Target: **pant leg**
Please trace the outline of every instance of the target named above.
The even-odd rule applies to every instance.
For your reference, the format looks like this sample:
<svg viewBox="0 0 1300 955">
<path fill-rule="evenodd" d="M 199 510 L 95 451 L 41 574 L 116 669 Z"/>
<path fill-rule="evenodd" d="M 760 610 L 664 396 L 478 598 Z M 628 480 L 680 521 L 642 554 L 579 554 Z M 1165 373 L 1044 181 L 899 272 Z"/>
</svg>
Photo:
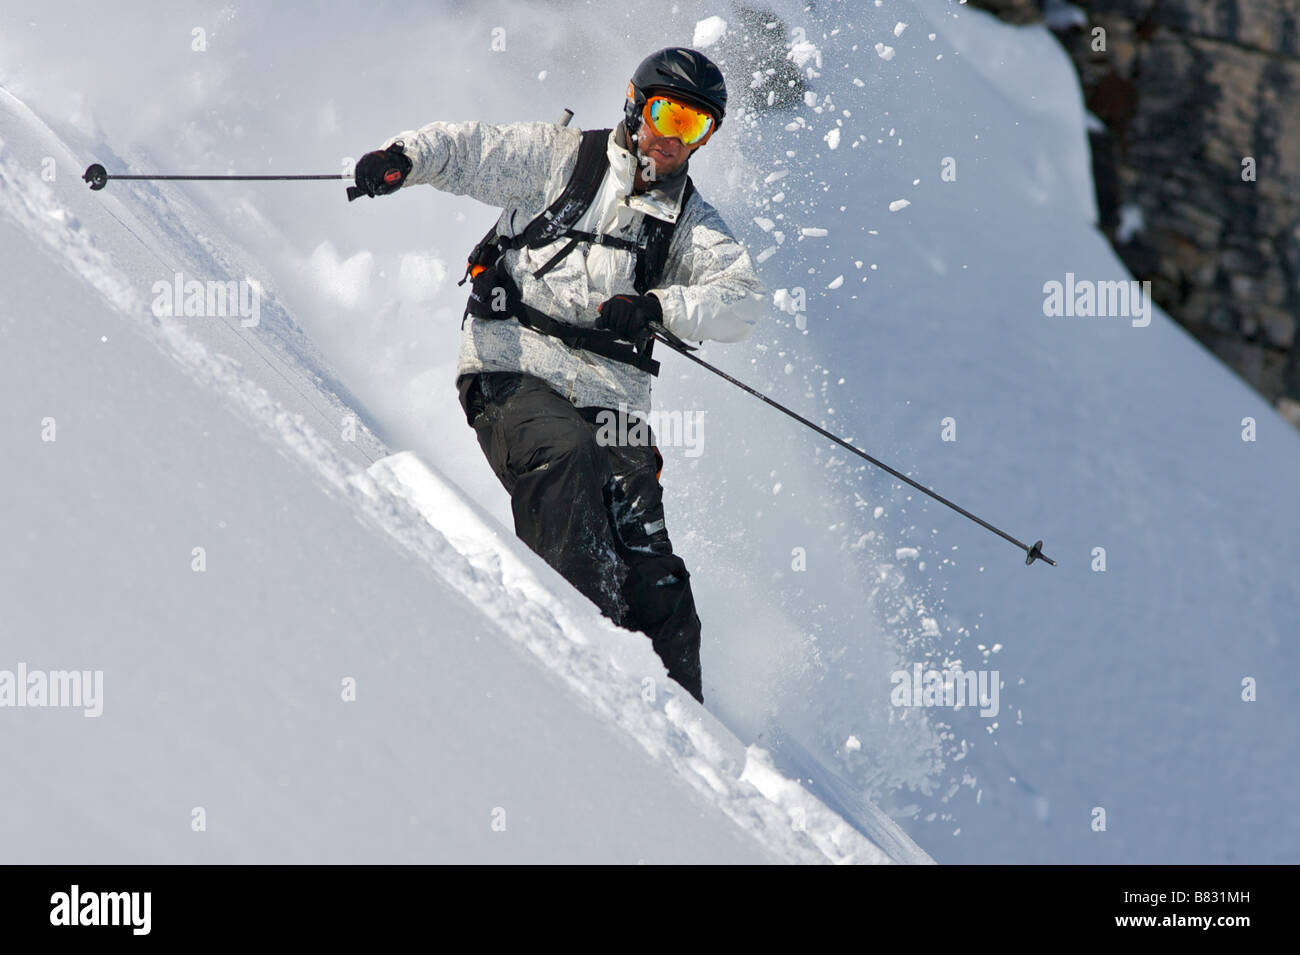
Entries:
<svg viewBox="0 0 1300 955">
<path fill-rule="evenodd" d="M 490 373 L 472 383 L 461 379 L 462 403 L 490 465 L 510 496 L 516 533 L 524 542 L 619 625 L 626 625 L 627 608 L 622 589 L 623 567 L 609 516 L 607 494 L 613 480 L 607 455 L 597 442 L 595 432 L 574 406 L 542 380 L 526 374 Z"/>
<path fill-rule="evenodd" d="M 658 473 L 662 463 L 649 426 L 599 427 L 618 420 L 611 409 L 582 409 L 584 416 L 597 425 L 597 433 L 608 456 L 612 478 L 610 510 L 620 556 L 628 568 L 622 590 L 629 612 L 624 626 L 647 634 L 672 678 L 703 703 L 700 655 L 701 625 L 695 607 L 688 572 L 682 559 L 674 554 L 665 523 L 661 488 Z"/>
</svg>

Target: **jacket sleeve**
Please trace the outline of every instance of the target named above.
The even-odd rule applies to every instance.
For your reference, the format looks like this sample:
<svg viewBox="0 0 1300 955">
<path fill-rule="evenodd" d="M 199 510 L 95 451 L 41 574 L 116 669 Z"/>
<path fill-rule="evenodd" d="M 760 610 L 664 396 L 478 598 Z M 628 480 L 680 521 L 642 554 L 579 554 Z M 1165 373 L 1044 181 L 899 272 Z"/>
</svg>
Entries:
<svg viewBox="0 0 1300 955">
<path fill-rule="evenodd" d="M 651 291 L 661 299 L 665 327 L 683 340 L 737 342 L 750 336 L 763 313 L 766 301 L 766 291 L 756 273 L 748 251 L 733 235 L 721 217 L 711 205 L 695 194 L 674 232 L 664 275 L 668 286 Z"/>
<path fill-rule="evenodd" d="M 491 206 L 506 208 L 539 204 L 549 182 L 574 163 L 581 131 L 551 123 L 533 122 L 507 124 L 433 122 L 417 130 L 406 131 L 390 138 L 383 148 L 400 139 L 413 165 L 403 187 L 424 183 L 453 194 L 468 196 Z"/>
</svg>

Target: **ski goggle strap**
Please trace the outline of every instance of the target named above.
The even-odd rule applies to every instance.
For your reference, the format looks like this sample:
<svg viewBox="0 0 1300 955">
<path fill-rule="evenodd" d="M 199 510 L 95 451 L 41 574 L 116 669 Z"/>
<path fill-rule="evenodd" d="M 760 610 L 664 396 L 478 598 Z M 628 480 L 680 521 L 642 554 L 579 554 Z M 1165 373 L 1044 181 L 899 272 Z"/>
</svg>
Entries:
<svg viewBox="0 0 1300 955">
<path fill-rule="evenodd" d="M 657 93 L 648 99 L 643 108 L 643 117 L 659 136 L 679 138 L 685 146 L 703 145 L 709 139 L 715 127 L 715 119 L 710 113 Z"/>
</svg>

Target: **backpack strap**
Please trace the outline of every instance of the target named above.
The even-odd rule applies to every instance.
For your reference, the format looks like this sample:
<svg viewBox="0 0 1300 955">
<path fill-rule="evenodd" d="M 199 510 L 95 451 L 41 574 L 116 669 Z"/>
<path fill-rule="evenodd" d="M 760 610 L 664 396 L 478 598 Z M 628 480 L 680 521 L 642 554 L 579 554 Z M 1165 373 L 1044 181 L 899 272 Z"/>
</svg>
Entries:
<svg viewBox="0 0 1300 955">
<path fill-rule="evenodd" d="M 466 273 L 457 285 L 461 285 L 485 268 L 492 267 L 503 251 L 527 246 L 534 248 L 547 245 L 571 231 L 571 227 L 589 207 L 599 189 L 608 165 L 606 146 L 611 129 L 584 130 L 581 136 L 575 167 L 561 194 L 517 235 L 503 238 L 497 231 L 500 220 L 491 227 L 469 255 Z M 557 264 L 581 239 L 576 239 L 568 244 L 536 273 L 539 277 Z M 626 242 L 612 237 L 600 237 L 604 243 Z"/>
<path fill-rule="evenodd" d="M 564 189 L 554 202 L 527 226 L 521 236 L 515 237 L 510 247 L 517 248 L 524 243 L 534 249 L 550 244 L 568 232 L 573 224 L 585 213 L 598 191 L 608 166 L 607 145 L 611 128 L 583 131 L 574 170 Z"/>
<path fill-rule="evenodd" d="M 634 287 L 638 294 L 644 295 L 651 289 L 659 286 L 667 260 L 671 240 L 677 223 L 669 223 L 653 217 L 645 216 L 645 249 L 637 257 Z M 678 220 L 684 214 L 688 202 L 695 190 L 692 180 L 688 175 L 679 206 Z"/>
<path fill-rule="evenodd" d="M 494 265 L 477 274 L 473 280 L 465 316 L 491 320 L 514 319 L 521 325 L 534 331 L 557 338 L 570 347 L 586 350 L 633 366 L 656 377 L 660 364 L 652 357 L 650 347 L 640 351 L 632 344 L 620 339 L 611 331 L 577 326 L 555 319 L 538 309 L 523 302 L 519 290 L 512 277 Z M 498 296 L 504 297 L 499 309 L 494 307 Z"/>
</svg>

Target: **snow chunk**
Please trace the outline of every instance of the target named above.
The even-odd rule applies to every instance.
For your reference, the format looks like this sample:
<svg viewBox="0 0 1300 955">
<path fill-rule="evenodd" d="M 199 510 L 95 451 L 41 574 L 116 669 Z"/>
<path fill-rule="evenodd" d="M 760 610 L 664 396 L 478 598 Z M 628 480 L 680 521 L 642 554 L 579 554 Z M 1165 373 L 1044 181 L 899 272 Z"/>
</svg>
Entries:
<svg viewBox="0 0 1300 955">
<path fill-rule="evenodd" d="M 759 216 L 753 218 L 754 223 L 760 227 L 765 232 L 770 232 L 774 226 L 774 221 L 768 218 Z"/>
<path fill-rule="evenodd" d="M 715 15 L 699 21 L 695 24 L 692 46 L 697 49 L 703 49 L 716 43 L 725 35 L 727 28 L 727 22 L 720 16 Z"/>
<path fill-rule="evenodd" d="M 895 49 L 881 42 L 875 43 L 875 49 L 878 55 L 883 59 L 887 61 L 891 60 L 895 54 Z"/>
<path fill-rule="evenodd" d="M 789 314 L 796 314 L 798 310 L 794 298 L 786 288 L 779 288 L 773 294 L 773 304 L 780 310 Z"/>
<path fill-rule="evenodd" d="M 900 21 L 896 23 L 895 27 L 893 29 L 893 34 L 896 38 L 902 35 L 908 26 L 908 24 Z"/>
<path fill-rule="evenodd" d="M 1138 233 L 1142 231 L 1145 226 L 1143 214 L 1140 207 L 1132 203 L 1127 203 L 1120 208 L 1120 219 L 1116 231 L 1116 238 L 1122 243 L 1127 243 Z"/>
<path fill-rule="evenodd" d="M 823 228 L 812 227 L 800 228 L 800 234 L 805 237 L 824 237 L 828 235 L 828 230 Z"/>
<path fill-rule="evenodd" d="M 919 554 L 919 549 L 912 547 L 898 547 L 896 550 L 896 560 L 915 559 Z"/>
<path fill-rule="evenodd" d="M 829 289 L 837 289 L 843 285 L 844 277 L 842 273 L 830 282 L 827 287 Z"/>
<path fill-rule="evenodd" d="M 810 41 L 805 40 L 794 44 L 786 56 L 796 64 L 801 70 L 812 63 L 819 70 L 822 65 L 821 53 L 818 47 Z"/>
<path fill-rule="evenodd" d="M 825 140 L 827 141 L 829 149 L 833 150 L 837 148 L 839 144 L 841 132 L 839 128 L 833 128 L 826 133 Z"/>
<path fill-rule="evenodd" d="M 1076 5 L 1065 0 L 1046 0 L 1043 12 L 1045 26 L 1054 31 L 1065 31 L 1075 27 L 1087 27 L 1088 21 L 1086 13 Z"/>
<path fill-rule="evenodd" d="M 890 212 L 896 212 L 910 205 L 910 201 L 903 199 L 899 199 L 891 202 L 888 207 Z"/>
<path fill-rule="evenodd" d="M 856 751 L 861 749 L 861 743 L 855 735 L 850 735 L 845 742 L 844 748 L 849 751 Z"/>
</svg>

